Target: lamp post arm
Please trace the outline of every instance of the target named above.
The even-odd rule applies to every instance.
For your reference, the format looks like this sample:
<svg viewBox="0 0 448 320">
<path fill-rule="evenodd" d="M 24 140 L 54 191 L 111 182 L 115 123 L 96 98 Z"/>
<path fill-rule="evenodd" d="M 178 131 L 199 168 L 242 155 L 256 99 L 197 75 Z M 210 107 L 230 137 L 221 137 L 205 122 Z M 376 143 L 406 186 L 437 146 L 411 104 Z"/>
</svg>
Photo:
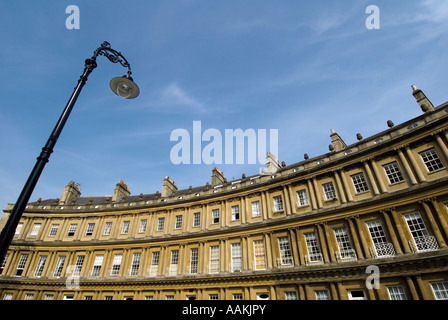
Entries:
<svg viewBox="0 0 448 320">
<path fill-rule="evenodd" d="M 29 200 L 41 174 L 46 164 L 49 160 L 50 156 L 66 122 L 81 91 L 86 82 L 89 75 L 97 65 L 95 59 L 87 59 L 85 62 L 85 67 L 83 73 L 80 78 L 77 85 L 74 90 L 48 140 L 37 159 L 37 161 L 26 182 L 18 199 L 10 213 L 9 217 L 0 235 L 0 263 L 2 262 L 14 235 L 17 226 Z"/>
</svg>

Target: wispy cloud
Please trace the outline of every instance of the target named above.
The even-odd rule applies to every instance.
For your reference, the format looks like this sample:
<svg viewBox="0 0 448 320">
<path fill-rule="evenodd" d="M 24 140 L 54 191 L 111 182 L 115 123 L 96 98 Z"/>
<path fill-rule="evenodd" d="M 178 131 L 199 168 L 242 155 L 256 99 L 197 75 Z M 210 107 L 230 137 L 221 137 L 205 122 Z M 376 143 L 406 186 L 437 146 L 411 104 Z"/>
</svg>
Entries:
<svg viewBox="0 0 448 320">
<path fill-rule="evenodd" d="M 171 83 L 162 90 L 159 103 L 164 107 L 173 106 L 182 106 L 194 111 L 201 113 L 206 111 L 205 107 L 202 102 L 199 101 L 183 89 L 176 83 Z"/>
</svg>

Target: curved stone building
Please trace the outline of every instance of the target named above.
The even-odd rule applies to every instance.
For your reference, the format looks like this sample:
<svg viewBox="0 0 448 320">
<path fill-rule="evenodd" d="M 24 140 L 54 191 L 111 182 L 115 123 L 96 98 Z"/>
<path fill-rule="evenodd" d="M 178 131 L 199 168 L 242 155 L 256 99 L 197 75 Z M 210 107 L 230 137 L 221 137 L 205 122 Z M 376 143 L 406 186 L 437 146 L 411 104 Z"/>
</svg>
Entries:
<svg viewBox="0 0 448 320">
<path fill-rule="evenodd" d="M 358 135 L 358 142 L 348 146 L 332 129 L 330 153 L 289 165 L 280 165 L 274 155 L 268 154 L 267 173 L 227 181 L 220 169 L 213 169 L 211 184 L 180 190 L 171 178 L 165 177 L 161 193 L 132 195 L 124 182 L 120 180 L 111 196 L 83 197 L 77 185 L 70 181 L 59 199 L 40 200 L 29 204 L 16 231 L 16 235 L 0 268 L 0 299 L 27 300 L 121 300 L 126 299 L 153 300 L 171 300 L 200 299 L 204 300 L 293 299 L 307 300 L 324 299 L 338 300 L 355 299 L 448 299 L 448 102 L 435 108 L 422 92 L 413 85 L 413 93 L 423 112 L 420 116 L 395 126 L 390 120 L 386 130 L 367 138 Z M 13 205 L 7 205 L 0 226 L 4 224 Z"/>
</svg>

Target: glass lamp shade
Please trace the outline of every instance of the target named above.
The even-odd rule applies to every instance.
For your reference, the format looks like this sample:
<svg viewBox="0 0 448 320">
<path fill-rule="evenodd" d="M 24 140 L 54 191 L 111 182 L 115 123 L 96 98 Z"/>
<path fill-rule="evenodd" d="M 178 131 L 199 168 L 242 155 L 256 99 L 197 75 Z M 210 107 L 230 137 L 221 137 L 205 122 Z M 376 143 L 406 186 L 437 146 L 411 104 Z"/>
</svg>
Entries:
<svg viewBox="0 0 448 320">
<path fill-rule="evenodd" d="M 119 77 L 113 78 L 110 82 L 110 86 L 113 92 L 119 96 L 128 99 L 132 99 L 138 96 L 139 94 L 139 89 L 131 77 L 127 76 L 122 76 L 124 77 Z"/>
</svg>

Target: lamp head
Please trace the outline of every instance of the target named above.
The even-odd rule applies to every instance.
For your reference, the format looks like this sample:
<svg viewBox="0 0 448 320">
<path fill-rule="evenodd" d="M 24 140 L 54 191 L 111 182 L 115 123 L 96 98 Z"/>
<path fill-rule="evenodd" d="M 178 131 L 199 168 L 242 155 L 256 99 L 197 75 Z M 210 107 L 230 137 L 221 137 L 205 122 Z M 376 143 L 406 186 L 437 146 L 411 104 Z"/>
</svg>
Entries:
<svg viewBox="0 0 448 320">
<path fill-rule="evenodd" d="M 132 99 L 138 96 L 139 94 L 139 89 L 138 87 L 133 80 L 129 75 L 125 75 L 125 76 L 113 78 L 110 82 L 110 86 L 113 92 L 119 96 L 128 99 Z"/>
</svg>

